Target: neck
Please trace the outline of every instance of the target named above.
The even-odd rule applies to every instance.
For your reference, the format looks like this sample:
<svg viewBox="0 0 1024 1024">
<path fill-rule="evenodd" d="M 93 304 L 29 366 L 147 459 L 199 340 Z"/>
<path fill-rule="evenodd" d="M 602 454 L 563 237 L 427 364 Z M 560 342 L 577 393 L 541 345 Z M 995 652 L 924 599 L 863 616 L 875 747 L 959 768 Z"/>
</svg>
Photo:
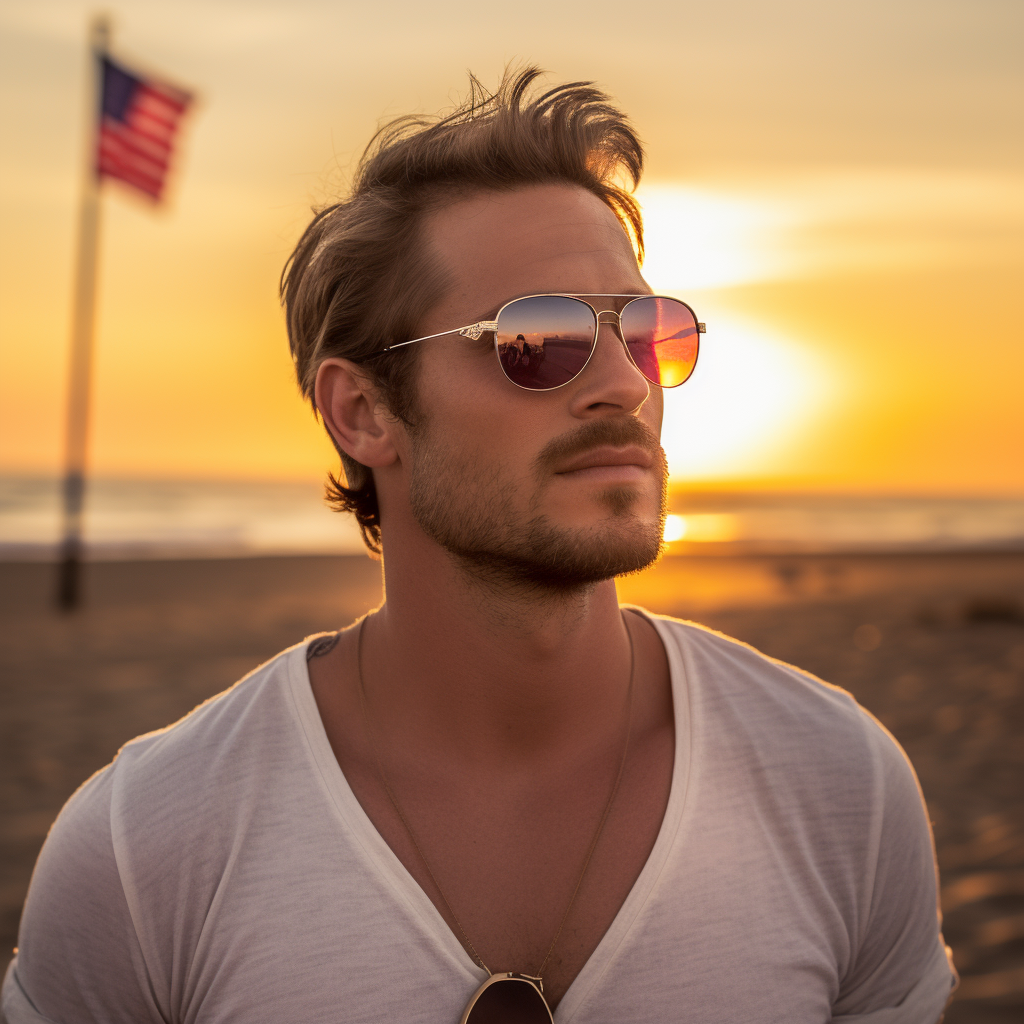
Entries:
<svg viewBox="0 0 1024 1024">
<path fill-rule="evenodd" d="M 594 742 L 602 742 L 621 728 L 630 664 L 629 636 L 620 612 L 613 579 L 564 591 L 479 576 L 439 549 L 385 562 L 386 602 L 364 627 L 362 673 L 368 701 L 387 728 L 390 747 L 400 744 L 412 754 L 427 744 L 465 767 L 509 766 L 530 763 Z"/>
</svg>

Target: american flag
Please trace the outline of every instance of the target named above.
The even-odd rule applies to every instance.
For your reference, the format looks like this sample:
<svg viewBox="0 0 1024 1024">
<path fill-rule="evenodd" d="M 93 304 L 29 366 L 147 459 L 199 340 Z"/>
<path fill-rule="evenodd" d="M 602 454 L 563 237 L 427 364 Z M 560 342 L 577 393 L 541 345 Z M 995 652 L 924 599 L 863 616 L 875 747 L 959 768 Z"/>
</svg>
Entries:
<svg viewBox="0 0 1024 1024">
<path fill-rule="evenodd" d="M 118 179 L 156 200 L 161 199 L 171 159 L 175 134 L 192 98 L 190 94 L 179 88 L 130 71 L 106 56 L 102 56 L 102 96 L 96 168 L 98 176 Z"/>
</svg>

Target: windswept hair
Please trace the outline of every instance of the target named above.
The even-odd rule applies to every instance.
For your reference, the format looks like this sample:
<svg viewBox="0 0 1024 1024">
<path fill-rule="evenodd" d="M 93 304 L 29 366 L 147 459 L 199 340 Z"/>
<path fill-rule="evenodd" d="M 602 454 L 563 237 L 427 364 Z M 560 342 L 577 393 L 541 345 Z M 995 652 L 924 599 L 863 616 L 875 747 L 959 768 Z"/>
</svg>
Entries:
<svg viewBox="0 0 1024 1024">
<path fill-rule="evenodd" d="M 417 346 L 374 357 L 386 345 L 412 338 L 417 323 L 445 289 L 444 270 L 421 243 L 420 232 L 425 213 L 480 191 L 508 191 L 528 186 L 553 183 L 584 187 L 614 211 L 642 260 L 643 236 L 640 209 L 631 194 L 642 175 L 643 148 L 628 120 L 589 82 L 565 84 L 531 97 L 531 87 L 542 72 L 532 67 L 518 72 L 507 71 L 497 91 L 491 94 L 471 75 L 469 95 L 452 113 L 437 117 L 403 116 L 381 127 L 359 161 L 348 197 L 317 211 L 286 264 L 280 281 L 290 346 L 301 392 L 315 407 L 314 388 L 319 365 L 330 356 L 350 359 L 364 368 L 391 413 L 413 426 L 415 409 L 414 369 Z M 354 512 L 367 548 L 378 555 L 381 550 L 380 516 L 372 472 L 340 450 L 345 482 L 329 474 L 326 495 L 333 509 Z"/>
</svg>

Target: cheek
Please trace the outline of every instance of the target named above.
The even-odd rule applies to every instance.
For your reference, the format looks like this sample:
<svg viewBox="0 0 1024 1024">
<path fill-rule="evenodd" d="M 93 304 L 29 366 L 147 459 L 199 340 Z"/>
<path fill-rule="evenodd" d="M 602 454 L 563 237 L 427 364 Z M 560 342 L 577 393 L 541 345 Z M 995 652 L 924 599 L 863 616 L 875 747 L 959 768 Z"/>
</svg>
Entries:
<svg viewBox="0 0 1024 1024">
<path fill-rule="evenodd" d="M 426 341 L 419 368 L 418 391 L 421 407 L 427 414 L 448 417 L 454 419 L 482 403 L 500 401 L 506 397 L 505 387 L 509 384 L 500 367 L 493 347 L 480 341 L 440 338 Z"/>
<path fill-rule="evenodd" d="M 481 393 L 461 408 L 458 415 L 449 419 L 452 429 L 450 436 L 465 456 L 467 462 L 472 461 L 482 469 L 486 466 L 490 472 L 504 478 L 524 476 L 528 472 L 543 443 L 540 425 L 535 417 L 505 396 Z"/>
<path fill-rule="evenodd" d="M 502 373 L 493 349 L 449 352 L 444 345 L 440 345 L 423 360 L 419 394 L 421 414 L 432 442 L 459 454 L 459 461 L 492 464 L 503 475 L 517 472 L 515 467 L 530 463 L 551 433 L 544 435 L 544 426 L 533 396 L 521 392 Z"/>
</svg>

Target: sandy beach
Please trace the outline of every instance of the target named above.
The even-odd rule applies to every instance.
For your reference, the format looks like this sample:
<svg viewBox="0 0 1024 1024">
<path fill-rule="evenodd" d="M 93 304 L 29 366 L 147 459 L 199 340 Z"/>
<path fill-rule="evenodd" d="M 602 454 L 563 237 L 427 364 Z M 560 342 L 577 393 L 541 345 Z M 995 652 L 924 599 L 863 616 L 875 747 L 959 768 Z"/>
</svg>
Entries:
<svg viewBox="0 0 1024 1024">
<path fill-rule="evenodd" d="M 798 556 L 670 556 L 646 573 L 619 582 L 621 600 L 707 624 L 848 689 L 896 735 L 916 767 L 935 828 L 946 928 L 964 982 L 946 1020 L 952 1024 L 995 1024 L 1024 1018 L 1024 553 L 982 553 Z M 53 567 L 36 563 L 0 563 L 0 809 L 0 968 L 15 943 L 18 918 L 36 854 L 56 813 L 72 791 L 134 735 L 168 724 L 278 651 L 312 633 L 346 624 L 381 600 L 379 565 L 361 556 L 93 563 L 87 567 L 85 609 L 68 617 L 51 610 Z"/>
</svg>

